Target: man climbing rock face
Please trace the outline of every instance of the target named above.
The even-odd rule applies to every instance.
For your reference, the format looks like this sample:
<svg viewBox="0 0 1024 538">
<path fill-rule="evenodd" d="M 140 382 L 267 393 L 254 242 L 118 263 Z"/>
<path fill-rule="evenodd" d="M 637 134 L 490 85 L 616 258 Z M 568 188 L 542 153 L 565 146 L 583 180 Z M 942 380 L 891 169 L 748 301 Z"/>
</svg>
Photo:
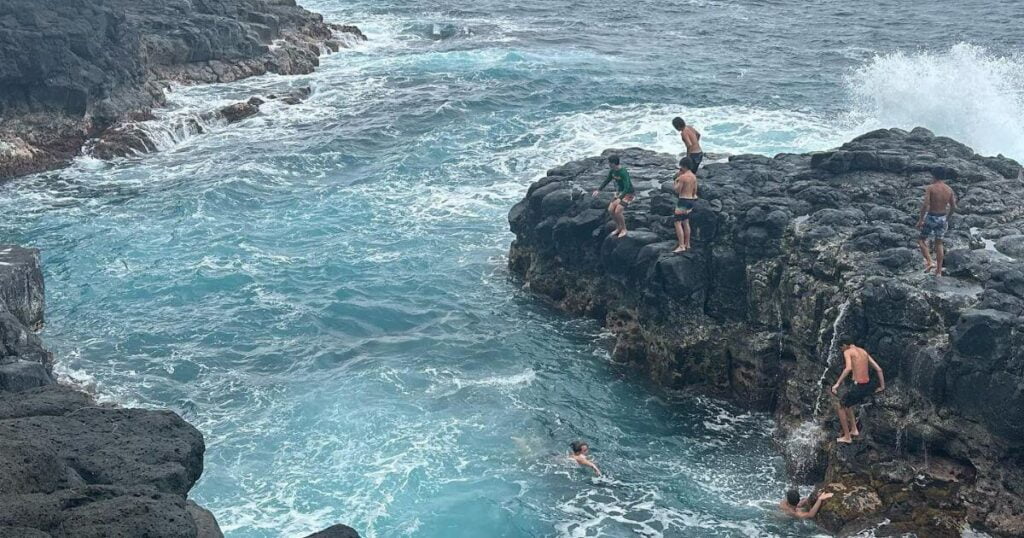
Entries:
<svg viewBox="0 0 1024 538">
<path fill-rule="evenodd" d="M 866 350 L 854 345 L 849 338 L 842 338 L 841 343 L 845 362 L 845 366 L 840 376 L 831 390 L 832 394 L 838 396 L 838 391 L 846 377 L 852 373 L 853 386 L 837 401 L 836 408 L 842 430 L 842 436 L 836 439 L 838 443 L 851 443 L 854 437 L 859 437 L 860 433 L 852 407 L 863 404 L 872 395 L 883 391 L 885 387 L 884 373 L 882 369 Z M 870 377 L 869 367 L 877 373 L 877 380 Z"/>
<path fill-rule="evenodd" d="M 957 207 L 957 200 L 954 192 L 942 179 L 950 175 L 949 171 L 942 169 L 932 170 L 933 182 L 925 188 L 925 194 L 917 226 L 921 232 L 918 239 L 918 244 L 925 261 L 925 273 L 930 272 L 934 269 L 935 276 L 942 276 L 944 253 L 943 239 L 948 227 L 948 220 Z M 935 259 L 934 264 L 930 255 L 928 243 L 929 238 L 933 239 L 935 251 Z"/>
<path fill-rule="evenodd" d="M 635 195 L 630 176 L 626 168 L 621 166 L 620 159 L 617 155 L 613 155 L 608 158 L 610 170 L 606 178 L 593 193 L 593 197 L 597 197 L 607 184 L 614 180 L 616 184 L 616 195 L 608 206 L 608 210 L 617 226 L 612 233 L 612 237 L 617 238 L 625 237 L 627 231 L 623 213 L 625 208 L 634 200 Z"/>
</svg>

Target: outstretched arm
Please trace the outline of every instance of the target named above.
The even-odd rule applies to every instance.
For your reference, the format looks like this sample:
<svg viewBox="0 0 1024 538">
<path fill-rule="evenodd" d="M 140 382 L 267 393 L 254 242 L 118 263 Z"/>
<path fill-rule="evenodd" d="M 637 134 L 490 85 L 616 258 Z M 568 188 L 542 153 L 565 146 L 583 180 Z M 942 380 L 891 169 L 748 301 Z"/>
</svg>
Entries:
<svg viewBox="0 0 1024 538">
<path fill-rule="evenodd" d="M 845 379 L 852 371 L 852 364 L 850 355 L 848 350 L 844 352 L 845 367 L 836 382 L 831 389 L 833 394 L 837 394 L 838 390 L 842 383 Z"/>
<path fill-rule="evenodd" d="M 584 465 L 588 466 L 594 470 L 597 476 L 601 476 L 601 472 L 598 467 L 594 463 L 589 460 L 585 460 L 585 461 Z"/>
<path fill-rule="evenodd" d="M 882 369 L 874 359 L 868 354 L 869 362 L 870 366 L 874 369 L 877 374 L 879 381 L 879 386 L 876 390 L 876 392 L 882 392 L 885 388 L 885 384 L 884 373 Z"/>
<path fill-rule="evenodd" d="M 824 501 L 832 497 L 832 493 L 821 493 L 814 504 L 811 509 L 805 512 L 797 514 L 797 518 L 806 519 L 814 518 L 818 512 L 822 505 Z"/>
</svg>

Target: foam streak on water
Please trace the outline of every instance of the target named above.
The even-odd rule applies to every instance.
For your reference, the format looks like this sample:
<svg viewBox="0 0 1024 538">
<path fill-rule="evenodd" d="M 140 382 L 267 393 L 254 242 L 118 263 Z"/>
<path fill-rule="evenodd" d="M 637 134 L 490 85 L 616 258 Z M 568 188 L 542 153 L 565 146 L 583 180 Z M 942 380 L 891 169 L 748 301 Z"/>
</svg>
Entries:
<svg viewBox="0 0 1024 538">
<path fill-rule="evenodd" d="M 934 11 L 911 3 L 867 3 L 852 11 L 834 3 L 684 1 L 685 9 L 650 0 L 623 6 L 608 2 L 480 2 L 308 0 L 332 22 L 355 22 L 371 41 L 323 58 L 317 73 L 294 77 L 266 76 L 224 85 L 177 88 L 149 130 L 164 133 L 161 152 L 108 163 L 84 157 L 67 170 L 0 186 L 0 238 L 43 248 L 48 297 L 46 339 L 59 357 L 58 372 L 96 389 L 106 401 L 174 409 L 201 428 L 207 439 L 206 471 L 192 495 L 216 512 L 229 537 L 299 536 L 340 521 L 355 525 L 366 537 L 593 536 L 813 536 L 816 530 L 772 517 L 787 480 L 773 445 L 771 419 L 710 400 L 660 391 L 607 358 L 608 341 L 591 321 L 566 319 L 523 293 L 506 277 L 507 211 L 545 169 L 610 146 L 640 145 L 670 152 L 683 151 L 669 120 L 679 114 L 701 129 L 707 152 L 806 152 L 836 145 L 862 126 L 917 123 L 1014 156 L 1020 115 L 1013 102 L 1017 26 L 1011 8 L 970 5 Z M 256 95 L 280 94 L 310 86 L 310 98 L 294 107 L 268 101 L 257 115 L 232 125 L 206 124 L 201 134 L 175 127 L 202 112 Z M 587 439 L 607 478 L 597 481 L 565 458 L 570 440 Z M 969 71 L 979 90 L 971 98 L 943 94 L 946 60 Z M 990 138 L 982 120 L 1002 130 Z"/>
</svg>

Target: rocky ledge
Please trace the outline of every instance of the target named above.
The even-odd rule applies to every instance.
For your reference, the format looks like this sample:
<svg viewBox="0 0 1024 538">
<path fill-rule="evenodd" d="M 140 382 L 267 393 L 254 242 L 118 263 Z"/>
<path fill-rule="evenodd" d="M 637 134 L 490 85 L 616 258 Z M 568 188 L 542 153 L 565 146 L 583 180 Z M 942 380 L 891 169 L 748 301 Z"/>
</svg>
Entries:
<svg viewBox="0 0 1024 538">
<path fill-rule="evenodd" d="M 205 445 L 200 432 L 170 411 L 127 409 L 97 404 L 89 394 L 56 382 L 52 372 L 52 358 L 34 331 L 43 326 L 44 290 L 38 251 L 14 246 L 0 246 L 0 463 L 0 536 L 39 537 L 72 537 L 140 536 L 161 537 L 217 537 L 222 536 L 213 515 L 186 498 L 189 490 L 202 473 Z"/>
<path fill-rule="evenodd" d="M 355 26 L 326 24 L 321 16 L 297 6 L 292 0 L 13 0 L 0 1 L 0 179 L 61 167 L 78 154 L 86 142 L 128 122 L 152 118 L 151 110 L 164 103 L 164 88 L 168 82 L 191 83 L 228 82 L 263 73 L 300 74 L 312 72 L 319 62 L 319 56 L 366 39 Z M 115 131 L 110 145 L 123 136 Z"/>
<path fill-rule="evenodd" d="M 662 385 L 711 393 L 776 415 L 779 444 L 795 482 L 821 483 L 836 496 L 825 504 L 817 520 L 830 532 L 845 533 L 876 526 L 878 536 L 910 531 L 929 537 L 958 536 L 965 524 L 1003 536 L 1024 536 L 1024 260 L 1024 181 L 1019 164 L 1007 158 L 979 156 L 963 144 L 919 128 L 910 132 L 894 129 L 870 132 L 834 150 L 812 154 L 744 155 L 704 166 L 699 173 L 701 199 L 691 218 L 694 249 L 674 256 L 672 183 L 678 157 L 636 149 L 617 150 L 555 168 L 532 186 L 508 216 L 516 238 L 510 249 L 509 268 L 531 289 L 567 311 L 600 319 L 617 337 L 613 358 L 633 364 Z M 837 426 L 828 389 L 842 367 L 835 339 L 848 334 L 872 353 L 886 372 L 887 390 L 859 411 L 863 435 L 853 446 L 835 446 Z M 948 175 L 962 205 L 947 237 L 947 277 L 926 276 L 915 242 L 915 225 L 925 186 L 936 168 Z M 613 226 L 604 210 L 612 194 L 588 195 L 607 174 L 606 154 L 617 153 L 632 174 L 639 196 L 625 213 L 630 233 L 620 240 L 608 236 Z"/>
</svg>

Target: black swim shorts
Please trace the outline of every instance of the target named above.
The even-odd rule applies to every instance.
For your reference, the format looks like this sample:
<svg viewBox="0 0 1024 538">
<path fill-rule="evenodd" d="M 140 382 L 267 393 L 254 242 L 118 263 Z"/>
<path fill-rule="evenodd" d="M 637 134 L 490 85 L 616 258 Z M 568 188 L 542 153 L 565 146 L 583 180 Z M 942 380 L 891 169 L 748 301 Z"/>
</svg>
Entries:
<svg viewBox="0 0 1024 538">
<path fill-rule="evenodd" d="M 696 173 L 702 161 L 704 156 L 704 152 L 698 152 L 696 153 L 689 153 L 688 156 L 692 161 L 694 163 L 693 166 L 692 172 Z"/>
<path fill-rule="evenodd" d="M 874 393 L 878 386 L 876 379 L 870 379 L 867 383 L 861 384 L 854 383 L 852 386 L 841 399 L 841 403 L 843 407 L 850 407 L 862 404 Z"/>
</svg>

